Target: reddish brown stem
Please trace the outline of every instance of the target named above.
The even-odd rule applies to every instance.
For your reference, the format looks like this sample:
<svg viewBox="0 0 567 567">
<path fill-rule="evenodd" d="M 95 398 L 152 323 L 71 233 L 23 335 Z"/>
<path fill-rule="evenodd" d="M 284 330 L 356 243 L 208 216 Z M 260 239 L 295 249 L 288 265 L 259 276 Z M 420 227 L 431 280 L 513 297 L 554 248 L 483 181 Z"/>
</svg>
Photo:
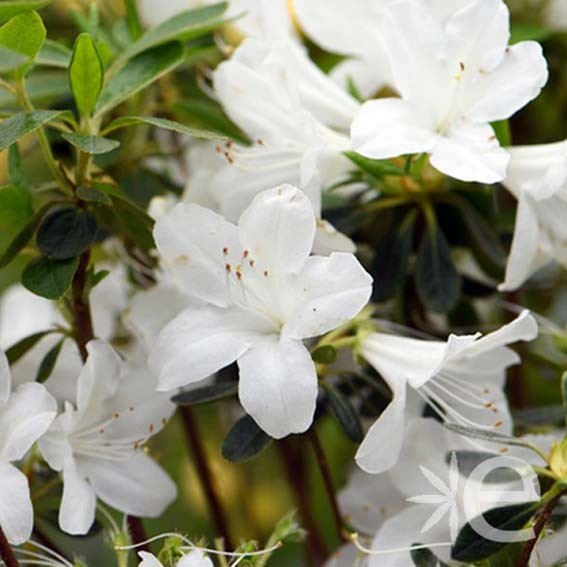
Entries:
<svg viewBox="0 0 567 567">
<path fill-rule="evenodd" d="M 0 557 L 5 565 L 8 567 L 19 567 L 19 563 L 10 544 L 7 539 L 1 527 L 0 528 Z"/>
<path fill-rule="evenodd" d="M 78 268 L 73 280 L 72 287 L 72 295 L 75 339 L 82 359 L 86 361 L 88 354 L 86 346 L 95 337 L 93 326 L 89 300 L 86 288 L 87 282 L 87 272 L 90 260 L 90 252 L 88 251 L 83 253 L 80 259 Z"/>
<path fill-rule="evenodd" d="M 147 537 L 145 529 L 141 519 L 137 517 L 133 516 L 128 516 L 127 520 L 129 534 L 133 543 L 137 544 L 136 551 L 143 551 L 150 552 L 149 544 L 145 543 L 147 539 Z"/>
<path fill-rule="evenodd" d="M 185 436 L 196 466 L 198 474 L 208 502 L 216 529 L 218 533 L 224 540 L 226 548 L 229 550 L 235 549 L 231 539 L 227 520 L 219 497 L 216 490 L 214 480 L 214 476 L 209 466 L 204 448 L 202 445 L 197 422 L 190 407 L 180 407 L 180 413 L 184 427 Z"/>
</svg>

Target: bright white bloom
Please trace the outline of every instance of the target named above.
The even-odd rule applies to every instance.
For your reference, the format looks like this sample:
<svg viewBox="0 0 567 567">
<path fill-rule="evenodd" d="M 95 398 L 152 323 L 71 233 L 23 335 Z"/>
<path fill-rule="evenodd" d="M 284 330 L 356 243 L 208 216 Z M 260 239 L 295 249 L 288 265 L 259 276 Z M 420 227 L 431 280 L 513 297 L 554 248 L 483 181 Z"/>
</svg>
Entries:
<svg viewBox="0 0 567 567">
<path fill-rule="evenodd" d="M 213 563 L 210 558 L 206 557 L 201 550 L 194 550 L 184 556 L 177 562 L 175 567 L 213 567 Z M 138 567 L 164 567 L 163 565 L 153 554 L 145 552 L 139 552 L 139 556 L 142 561 L 140 562 Z"/>
<path fill-rule="evenodd" d="M 567 140 L 552 144 L 509 148 L 511 159 L 504 185 L 518 199 L 518 209 L 513 240 L 504 281 L 498 289 L 505 291 L 517 289 L 538 269 L 551 260 L 555 260 L 567 267 Z"/>
<path fill-rule="evenodd" d="M 78 379 L 75 405 L 68 400 L 65 410 L 54 422 L 38 445 L 50 467 L 62 472 L 64 485 L 59 517 L 60 528 L 69 534 L 80 535 L 88 532 L 94 520 L 97 497 L 113 507 L 129 515 L 154 517 L 160 515 L 176 496 L 176 487 L 166 474 L 143 450 L 143 444 L 163 427 L 176 408 L 167 396 L 155 392 L 155 379 L 146 370 L 123 363 L 110 346 L 102 341 L 91 341 L 87 347 L 89 356 Z"/>
<path fill-rule="evenodd" d="M 368 157 L 382 159 L 408 154 L 429 153 L 432 166 L 445 173 L 460 180 L 493 183 L 504 179 L 509 156 L 500 146 L 489 123 L 508 118 L 537 96 L 547 80 L 547 67 L 540 44 L 524 41 L 508 48 L 509 30 L 509 11 L 502 0 L 476 0 L 455 13 L 444 26 L 424 4 L 411 0 L 406 0 L 387 7 L 384 12 L 382 32 L 394 75 L 394 83 L 402 98 L 389 98 L 365 102 L 350 130 L 354 149 Z"/>
<path fill-rule="evenodd" d="M 511 432 L 511 420 L 503 388 L 508 367 L 520 362 L 519 356 L 507 346 L 518 341 L 528 341 L 534 339 L 538 332 L 537 323 L 528 311 L 524 311 L 516 320 L 485 336 L 480 334 L 459 336 L 451 334 L 447 341 L 428 341 L 380 333 L 371 334 L 362 341 L 361 354 L 382 376 L 392 391 L 393 398 L 390 404 L 368 432 L 356 455 L 356 461 L 366 472 L 377 473 L 387 470 L 397 462 L 404 437 L 405 424 L 410 416 L 420 415 L 425 400 L 447 421 L 467 426 L 507 433 Z"/>
<path fill-rule="evenodd" d="M 304 194 L 292 186 L 284 185 L 259 194 L 240 218 L 238 226 L 228 222 L 221 216 L 196 205 L 179 204 L 157 222 L 154 234 L 160 255 L 172 272 L 179 287 L 204 303 L 186 308 L 161 333 L 150 357 L 150 367 L 159 377 L 159 389 L 168 390 L 202 380 L 236 360 L 240 370 L 239 398 L 245 409 L 267 433 L 276 438 L 304 431 L 311 425 L 317 396 L 317 378 L 314 364 L 302 340 L 323 334 L 354 317 L 369 300 L 372 280 L 352 254 L 335 253 L 327 257 L 310 256 L 316 227 L 313 208 Z"/>
<path fill-rule="evenodd" d="M 10 463 L 23 459 L 32 446 L 46 431 L 56 416 L 57 410 L 55 401 L 42 385 L 36 383 L 24 384 L 12 392 L 11 376 L 7 358 L 2 350 L 0 350 L 0 525 L 10 543 L 16 545 L 22 544 L 30 538 L 33 527 L 33 512 L 27 477 Z"/>
</svg>

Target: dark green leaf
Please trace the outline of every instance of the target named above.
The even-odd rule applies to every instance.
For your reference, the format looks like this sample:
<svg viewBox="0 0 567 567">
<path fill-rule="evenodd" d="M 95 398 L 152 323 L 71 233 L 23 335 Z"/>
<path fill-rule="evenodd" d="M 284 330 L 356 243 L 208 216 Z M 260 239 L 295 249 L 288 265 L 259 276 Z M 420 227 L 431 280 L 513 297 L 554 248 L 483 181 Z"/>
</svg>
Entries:
<svg viewBox="0 0 567 567">
<path fill-rule="evenodd" d="M 46 205 L 31 218 L 18 233 L 0 258 L 0 269 L 8 265 L 28 243 L 31 239 L 36 229 L 42 220 L 50 205 Z"/>
<path fill-rule="evenodd" d="M 325 345 L 322 345 L 316 348 L 311 354 L 313 361 L 323 364 L 331 364 L 336 361 L 337 357 L 337 351 L 335 347 L 329 344 Z"/>
<path fill-rule="evenodd" d="M 521 426 L 537 427 L 544 426 L 557 426 L 563 423 L 565 416 L 565 410 L 564 405 L 546 405 L 539 407 L 528 408 L 514 412 L 513 416 L 514 420 L 514 424 Z"/>
<path fill-rule="evenodd" d="M 419 549 L 415 549 L 411 551 L 411 557 L 415 566 L 418 567 L 446 567 L 446 564 L 440 561 L 434 553 L 430 550 L 426 548 Z M 412 547 L 418 547 L 422 544 L 412 544 Z"/>
<path fill-rule="evenodd" d="M 40 364 L 37 374 L 36 378 L 36 382 L 41 383 L 45 382 L 51 375 L 53 371 L 59 355 L 61 351 L 65 338 L 63 338 L 53 347 L 47 352 Z"/>
<path fill-rule="evenodd" d="M 20 54 L 26 58 L 28 62 L 19 67 L 17 71 L 18 76 L 23 76 L 28 71 L 39 52 L 45 40 L 46 34 L 46 29 L 40 16 L 34 11 L 26 11 L 18 14 L 13 17 L 0 28 L 0 46 L 12 51 Z"/>
<path fill-rule="evenodd" d="M 96 203 L 101 205 L 110 206 L 112 205 L 112 201 L 108 195 L 104 192 L 94 187 L 86 186 L 80 186 L 76 192 L 77 197 L 82 200 L 86 202 Z"/>
<path fill-rule="evenodd" d="M 126 116 L 114 120 L 105 130 L 105 134 L 121 128 L 142 124 L 146 124 L 165 129 L 189 136 L 202 139 L 218 139 L 223 137 L 215 132 L 187 126 L 171 120 L 147 116 L 134 117 Z"/>
<path fill-rule="evenodd" d="M 65 69 L 69 67 L 72 55 L 72 51 L 65 46 L 52 40 L 46 39 L 41 50 L 36 59 L 36 63 L 40 65 Z"/>
<path fill-rule="evenodd" d="M 62 137 L 82 152 L 93 155 L 99 155 L 111 152 L 120 146 L 120 142 L 116 140 L 106 138 L 98 136 L 74 133 L 63 133 Z"/>
<path fill-rule="evenodd" d="M 227 2 L 220 3 L 182 12 L 176 15 L 157 26 L 151 28 L 135 42 L 119 57 L 118 61 L 122 62 L 132 58 L 145 51 L 172 41 L 187 41 L 196 39 L 214 30 L 224 23 L 222 16 L 227 7 Z"/>
<path fill-rule="evenodd" d="M 461 530 L 452 548 L 452 559 L 463 562 L 475 562 L 488 558 L 503 548 L 507 544 L 491 540 L 488 533 L 486 538 L 477 533 L 471 523 L 467 523 Z M 533 502 L 500 507 L 487 511 L 483 515 L 485 521 L 496 530 L 507 531 L 516 531 L 522 529 L 534 515 L 539 505 Z"/>
<path fill-rule="evenodd" d="M 414 230 L 415 216 L 411 213 L 396 231 L 395 228 L 387 232 L 376 251 L 376 256 L 372 268 L 372 274 L 374 278 L 373 297 L 375 301 L 382 302 L 392 298 L 404 284 L 406 276 L 409 258 L 412 249 Z"/>
<path fill-rule="evenodd" d="M 70 288 L 75 273 L 78 267 L 79 261 L 78 257 L 65 260 L 55 260 L 45 257 L 41 257 L 32 261 L 24 270 L 22 277 L 22 283 L 28 290 L 37 295 L 48 299 L 55 300 L 61 299 Z"/>
<path fill-rule="evenodd" d="M 199 388 L 195 388 L 190 390 L 181 392 L 172 398 L 173 402 L 179 405 L 191 405 L 208 403 L 235 396 L 237 392 L 238 388 L 237 384 L 233 382 L 223 382 Z"/>
<path fill-rule="evenodd" d="M 103 66 L 100 57 L 93 41 L 89 34 L 83 32 L 76 40 L 69 69 L 69 81 L 78 108 L 81 116 L 88 117 L 92 114 L 97 102 L 102 89 L 104 72 Z"/>
<path fill-rule="evenodd" d="M 228 433 L 223 442 L 221 450 L 223 457 L 229 461 L 238 463 L 247 461 L 255 457 L 267 447 L 273 441 L 256 423 L 251 416 L 246 415 L 235 423 Z"/>
<path fill-rule="evenodd" d="M 361 169 L 376 178 L 381 178 L 385 176 L 402 176 L 406 174 L 403 169 L 395 165 L 389 160 L 377 160 L 365 157 L 353 151 L 347 151 L 343 154 Z"/>
<path fill-rule="evenodd" d="M 470 450 L 461 450 L 457 451 L 448 451 L 445 456 L 446 463 L 449 464 L 453 456 L 456 455 L 458 466 L 458 471 L 463 477 L 468 478 L 478 466 L 484 462 L 495 458 L 495 453 Z M 514 482 L 519 480 L 519 472 L 509 468 L 499 468 L 492 471 L 484 478 L 484 482 L 493 484 Z M 527 462 L 526 467 L 531 469 Z"/>
<path fill-rule="evenodd" d="M 129 61 L 115 74 L 111 76 L 101 92 L 95 112 L 95 116 L 100 116 L 118 105 L 155 81 L 165 74 L 171 71 L 183 61 L 184 50 L 180 43 L 174 42 L 144 52 Z"/>
<path fill-rule="evenodd" d="M 10 365 L 14 364 L 36 345 L 40 340 L 52 332 L 53 331 L 42 331 L 26 337 L 22 339 L 6 350 L 6 355 Z"/>
<path fill-rule="evenodd" d="M 18 14 L 32 10 L 38 10 L 46 6 L 51 3 L 51 0 L 19 0 L 13 1 L 9 0 L 0 1 L 0 21 L 8 19 Z"/>
<path fill-rule="evenodd" d="M 327 395 L 332 409 L 340 424 L 348 438 L 355 443 L 361 443 L 364 437 L 364 432 L 358 414 L 348 398 L 337 389 L 330 384 L 324 383 L 324 388 Z"/>
<path fill-rule="evenodd" d="M 39 248 L 44 255 L 50 258 L 58 260 L 64 260 L 80 256 L 94 241 L 97 234 L 97 221 L 89 212 L 70 207 L 55 210 L 46 217 L 37 231 L 36 241 Z"/>
<path fill-rule="evenodd" d="M 435 229 L 429 230 L 425 233 L 418 252 L 415 275 L 417 291 L 422 302 L 433 311 L 445 314 L 457 305 L 461 292 L 461 279 L 452 260 L 450 248 L 440 228 L 436 225 Z"/>
<path fill-rule="evenodd" d="M 0 125 L 0 151 L 4 150 L 16 142 L 24 136 L 34 131 L 58 117 L 63 112 L 48 110 L 38 110 L 36 111 L 19 113 L 3 121 Z"/>
</svg>

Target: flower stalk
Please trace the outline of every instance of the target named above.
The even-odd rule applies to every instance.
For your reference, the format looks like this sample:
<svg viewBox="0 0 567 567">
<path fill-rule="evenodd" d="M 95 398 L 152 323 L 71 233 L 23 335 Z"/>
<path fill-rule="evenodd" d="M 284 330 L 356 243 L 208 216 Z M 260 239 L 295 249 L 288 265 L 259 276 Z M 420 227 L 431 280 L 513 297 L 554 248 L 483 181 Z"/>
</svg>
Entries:
<svg viewBox="0 0 567 567">
<path fill-rule="evenodd" d="M 10 544 L 7 539 L 1 527 L 0 528 L 0 557 L 7 567 L 19 567 L 19 563 Z"/>
</svg>

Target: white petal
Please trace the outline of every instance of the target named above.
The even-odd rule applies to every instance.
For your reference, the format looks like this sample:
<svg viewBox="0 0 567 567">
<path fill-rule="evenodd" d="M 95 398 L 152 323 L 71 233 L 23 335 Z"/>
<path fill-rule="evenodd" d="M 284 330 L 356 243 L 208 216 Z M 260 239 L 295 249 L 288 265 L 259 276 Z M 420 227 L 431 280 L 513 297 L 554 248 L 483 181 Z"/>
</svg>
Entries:
<svg viewBox="0 0 567 567">
<path fill-rule="evenodd" d="M 261 428 L 276 439 L 282 438 L 292 433 L 301 433 L 307 430 L 312 422 L 315 409 L 318 388 L 315 367 L 308 351 L 300 342 L 282 338 L 281 340 L 266 340 L 256 345 L 237 361 L 240 371 L 239 394 L 241 403 L 248 414 L 252 416 Z"/>
<path fill-rule="evenodd" d="M 428 152 L 434 147 L 437 135 L 432 129 L 427 118 L 421 115 L 418 110 L 402 99 L 389 98 L 370 101 L 365 103 L 355 117 L 351 129 L 351 138 L 353 149 L 365 156 L 377 159 L 391 158 L 406 154 Z"/>
<path fill-rule="evenodd" d="M 270 272 L 278 274 L 296 273 L 302 268 L 312 249 L 316 227 L 316 220 L 312 205 L 303 192 L 290 185 L 283 185 L 264 192 L 257 196 L 239 219 L 239 232 L 242 246 L 249 251 L 250 257 L 259 260 Z"/>
<path fill-rule="evenodd" d="M 438 170 L 457 179 L 465 181 L 475 181 L 487 183 L 495 183 L 502 180 L 505 176 L 506 168 L 509 161 L 509 155 L 504 149 L 500 147 L 493 130 L 489 125 L 484 125 L 461 122 L 453 124 L 444 137 L 439 137 L 431 155 L 430 162 Z"/>
<path fill-rule="evenodd" d="M 88 533 L 95 520 L 96 498 L 94 491 L 84 475 L 78 469 L 76 464 L 73 460 L 69 460 L 66 464 L 63 470 L 63 493 L 59 513 L 59 524 L 61 529 L 65 532 L 72 535 L 84 535 Z"/>
<path fill-rule="evenodd" d="M 406 416 L 405 418 L 406 400 L 406 383 L 400 380 L 393 381 L 384 376 L 392 391 L 393 399 L 385 410 L 371 427 L 367 433 L 355 456 L 356 463 L 366 472 L 375 474 L 387 471 L 397 462 L 403 444 Z"/>
<path fill-rule="evenodd" d="M 203 552 L 199 550 L 195 550 L 190 552 L 186 555 L 177 563 L 176 567 L 213 567 L 213 563 L 210 558 L 205 556 Z"/>
<path fill-rule="evenodd" d="M 351 543 L 342 546 L 330 556 L 325 565 L 325 567 L 368 567 L 368 556 L 357 549 L 355 545 Z"/>
<path fill-rule="evenodd" d="M 519 200 L 512 244 L 508 258 L 504 282 L 498 286 L 500 291 L 511 291 L 519 288 L 534 272 L 539 265 L 538 258 L 538 251 L 540 240 L 540 229 L 538 219 L 529 202 L 529 199 L 524 197 Z"/>
<path fill-rule="evenodd" d="M 509 48 L 500 66 L 490 73 L 482 76 L 475 84 L 469 96 L 473 102 L 467 114 L 472 120 L 479 122 L 491 122 L 508 118 L 538 96 L 548 79 L 548 73 L 547 64 L 542 52 L 542 48 L 537 42 L 520 42 Z"/>
<path fill-rule="evenodd" d="M 220 306 L 226 306 L 228 301 L 225 272 L 225 249 L 231 250 L 239 247 L 236 227 L 214 212 L 194 204 L 177 204 L 172 211 L 157 220 L 154 231 L 154 235 L 159 253 L 175 277 L 178 285 L 183 292 Z"/>
<path fill-rule="evenodd" d="M 356 245 L 349 237 L 339 231 L 326 220 L 318 220 L 316 234 L 313 246 L 313 254 L 326 256 L 334 252 L 339 252 L 356 253 Z"/>
<path fill-rule="evenodd" d="M 349 83 L 353 83 L 361 97 L 365 100 L 373 96 L 384 87 L 393 84 L 393 80 L 391 68 L 383 46 L 380 40 L 374 51 L 361 56 L 343 60 L 333 67 L 329 73 L 330 77 L 345 89 L 349 88 Z"/>
<path fill-rule="evenodd" d="M 11 545 L 19 545 L 24 543 L 31 537 L 33 526 L 33 512 L 28 481 L 25 475 L 9 463 L 0 462 L 0 525 Z"/>
<path fill-rule="evenodd" d="M 153 554 L 145 552 L 138 552 L 138 557 L 143 560 L 139 563 L 138 567 L 163 567 L 163 565 Z"/>
<path fill-rule="evenodd" d="M 29 383 L 20 386 L 9 399 L 7 404 L 0 412 L 0 459 L 7 461 L 20 460 L 36 441 L 47 431 L 57 414 L 57 407 L 54 399 L 40 383 Z"/>
<path fill-rule="evenodd" d="M 8 360 L 3 350 L 0 349 L 0 407 L 6 404 L 10 395 L 11 389 L 11 375 Z"/>
<path fill-rule="evenodd" d="M 88 473 L 89 479 L 94 490 L 98 497 L 112 507 L 129 515 L 144 517 L 159 517 L 168 505 L 176 498 L 177 488 L 165 471 L 150 456 L 140 453 L 130 458 L 118 460 L 85 459 L 82 465 Z"/>
<path fill-rule="evenodd" d="M 308 259 L 303 269 L 296 279 L 292 280 L 289 292 L 291 296 L 292 308 L 283 332 L 284 336 L 297 339 L 307 338 L 321 335 L 337 327 L 355 317 L 368 302 L 372 289 L 372 278 L 364 269 L 354 255 L 346 253 L 334 253 L 327 257 L 313 256 Z"/>
<path fill-rule="evenodd" d="M 212 306 L 187 308 L 162 330 L 150 355 L 149 362 L 150 369 L 159 378 L 158 389 L 163 390 L 170 390 L 205 378 L 235 361 L 268 331 L 272 331 L 257 317 L 237 307 L 225 309 Z"/>
</svg>

